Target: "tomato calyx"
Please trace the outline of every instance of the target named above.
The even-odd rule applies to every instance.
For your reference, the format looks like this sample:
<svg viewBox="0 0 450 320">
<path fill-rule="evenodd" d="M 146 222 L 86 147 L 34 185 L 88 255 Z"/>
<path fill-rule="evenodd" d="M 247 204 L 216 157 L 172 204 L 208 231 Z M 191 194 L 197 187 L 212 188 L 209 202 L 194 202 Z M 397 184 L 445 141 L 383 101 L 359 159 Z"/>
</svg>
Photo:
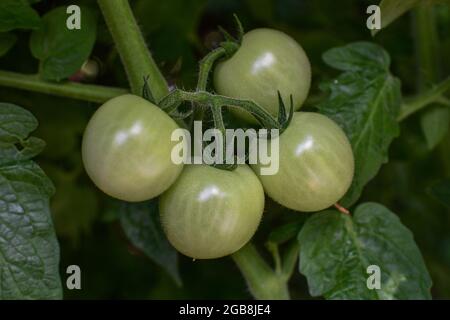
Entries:
<svg viewBox="0 0 450 320">
<path fill-rule="evenodd" d="M 226 30 L 219 26 L 219 29 L 224 37 L 226 41 L 222 41 L 218 47 L 210 52 L 200 61 L 199 76 L 196 91 L 206 91 L 208 79 L 211 72 L 213 66 L 215 62 L 219 60 L 231 58 L 240 47 L 243 39 L 244 31 L 241 23 L 236 14 L 234 16 L 238 31 L 238 36 L 235 38 L 229 34 Z"/>
<path fill-rule="evenodd" d="M 230 33 L 220 26 L 218 28 L 225 40 L 225 41 L 221 42 L 220 45 L 225 51 L 225 54 L 226 58 L 231 58 L 231 57 L 239 48 L 242 42 L 244 34 L 244 30 L 241 22 L 236 14 L 233 14 L 233 15 L 237 29 L 238 35 L 237 33 L 237 37 L 233 37 Z"/>
<path fill-rule="evenodd" d="M 251 100 L 243 100 L 215 94 L 205 91 L 198 91 L 192 92 L 179 89 L 175 89 L 162 99 L 159 104 L 162 110 L 169 114 L 173 113 L 184 102 L 192 102 L 194 107 L 210 107 L 213 113 L 213 117 L 219 119 L 219 115 L 216 113 L 221 113 L 223 107 L 239 108 L 252 114 L 259 122 L 263 128 L 270 129 L 279 129 L 281 134 L 288 126 L 293 117 L 293 106 L 292 97 L 291 95 L 289 111 L 287 114 L 285 105 L 278 91 L 279 103 L 279 113 L 278 118 L 273 117 L 269 112 Z M 220 127 L 215 127 L 220 130 Z"/>
</svg>

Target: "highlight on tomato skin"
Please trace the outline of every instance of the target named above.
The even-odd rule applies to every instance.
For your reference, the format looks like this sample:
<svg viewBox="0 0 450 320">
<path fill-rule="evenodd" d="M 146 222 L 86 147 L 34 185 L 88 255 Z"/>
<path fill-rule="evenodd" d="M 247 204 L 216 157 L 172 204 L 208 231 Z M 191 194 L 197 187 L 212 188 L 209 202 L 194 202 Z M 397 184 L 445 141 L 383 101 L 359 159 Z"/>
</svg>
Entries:
<svg viewBox="0 0 450 320">
<path fill-rule="evenodd" d="M 252 237 L 256 231 L 261 220 L 264 208 L 264 192 L 261 184 L 257 177 L 247 165 L 240 165 L 233 171 L 222 170 L 206 165 L 186 165 L 178 180 L 160 197 L 160 213 L 163 229 L 170 243 L 181 253 L 195 259 L 212 259 L 226 256 L 235 252 L 245 245 Z"/>
<path fill-rule="evenodd" d="M 241 46 L 231 58 L 219 63 L 214 70 L 214 86 L 219 94 L 241 99 L 247 99 L 255 101 L 274 116 L 278 114 L 278 91 L 280 92 L 284 101 L 288 101 L 292 93 L 294 110 L 299 110 L 308 95 L 311 82 L 311 68 L 309 60 L 301 45 L 288 35 L 280 31 L 266 28 L 253 29 L 244 35 Z M 248 113 L 239 109 L 229 108 L 235 115 L 251 123 L 256 123 L 256 119 Z"/>
<path fill-rule="evenodd" d="M 252 165 L 263 185 L 266 193 L 275 201 L 288 208 L 298 211 L 310 212 L 323 210 L 333 205 L 342 198 L 352 183 L 354 171 L 354 158 L 351 146 L 344 132 L 334 121 L 323 115 L 311 112 L 295 112 L 290 126 L 279 136 L 279 171 L 274 175 L 260 175 L 261 164 Z"/>
<path fill-rule="evenodd" d="M 174 164 L 171 160 L 171 152 L 175 142 L 171 142 L 171 133 L 179 127 L 170 117 L 159 108 L 150 102 L 138 96 L 127 94 L 112 99 L 103 104 L 95 113 L 90 120 L 85 130 L 82 143 L 82 155 L 83 163 L 87 173 L 97 187 L 110 196 L 122 200 L 132 202 L 142 201 L 154 198 L 166 190 L 176 179 L 182 171 L 183 164 Z"/>
</svg>

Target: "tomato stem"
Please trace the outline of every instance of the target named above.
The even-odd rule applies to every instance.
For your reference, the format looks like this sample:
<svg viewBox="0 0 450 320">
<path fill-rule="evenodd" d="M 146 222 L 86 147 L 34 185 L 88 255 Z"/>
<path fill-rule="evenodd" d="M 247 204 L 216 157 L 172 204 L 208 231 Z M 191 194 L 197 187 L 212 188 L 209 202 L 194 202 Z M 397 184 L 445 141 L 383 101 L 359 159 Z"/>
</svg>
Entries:
<svg viewBox="0 0 450 320">
<path fill-rule="evenodd" d="M 225 106 L 239 108 L 244 110 L 254 115 L 265 128 L 272 129 L 283 129 L 279 122 L 270 113 L 254 102 L 249 100 L 242 100 L 214 94 L 204 91 L 190 92 L 179 89 L 175 89 L 160 101 L 160 107 L 168 113 L 173 112 L 181 102 L 186 101 L 194 102 L 195 107 L 201 107 L 214 105 L 222 107 Z"/>
<path fill-rule="evenodd" d="M 200 62 L 199 72 L 199 76 L 197 86 L 197 91 L 206 91 L 207 84 L 209 76 L 209 75 L 214 64 L 217 60 L 225 56 L 226 50 L 222 47 L 220 47 L 208 53 Z"/>
<path fill-rule="evenodd" d="M 337 203 L 333 205 L 335 206 L 334 207 L 339 211 L 342 213 L 349 215 L 350 215 L 350 211 L 344 207 L 342 206 L 338 203 Z"/>
<path fill-rule="evenodd" d="M 287 285 L 287 278 L 282 274 L 274 272 L 259 254 L 254 246 L 250 243 L 232 255 L 232 257 L 243 275 L 252 294 L 255 298 L 263 300 L 268 299 L 278 299 L 276 300 L 290 299 L 290 297 Z"/>
<path fill-rule="evenodd" d="M 137 24 L 129 4 L 127 0 L 99 0 L 98 3 L 125 68 L 132 92 L 137 95 L 141 94 L 144 83 L 144 77 L 149 76 L 149 85 L 153 97 L 158 101 L 164 97 L 169 91 L 167 83 L 151 55 Z"/>
<path fill-rule="evenodd" d="M 416 48 L 417 68 L 419 74 L 423 76 L 418 78 L 418 84 L 419 98 L 411 105 L 418 110 L 424 106 L 435 103 L 443 106 L 450 107 L 450 100 L 444 94 L 444 92 L 450 90 L 450 76 L 435 87 L 427 91 L 429 84 L 438 82 L 442 73 L 442 60 L 443 56 L 439 49 L 441 42 L 439 35 L 438 25 L 439 19 L 433 6 L 421 4 L 415 8 L 413 18 L 413 31 Z M 442 163 L 443 175 L 450 175 L 450 158 L 448 157 L 449 143 L 449 133 L 447 137 L 442 139 L 441 143 L 437 146 L 436 151 L 440 158 Z"/>
<path fill-rule="evenodd" d="M 3 86 L 20 89 L 58 96 L 71 98 L 98 103 L 102 103 L 112 98 L 129 92 L 129 90 L 123 88 L 111 87 L 88 84 L 83 84 L 69 81 L 58 83 L 49 82 L 39 79 L 38 75 L 29 75 L 13 72 L 0 70 L 0 85 Z"/>
<path fill-rule="evenodd" d="M 226 50 L 222 47 L 220 47 L 210 52 L 200 61 L 199 66 L 199 75 L 198 80 L 197 87 L 196 91 L 206 91 L 208 81 L 211 70 L 215 62 L 219 59 L 225 56 Z M 195 108 L 194 113 L 193 120 L 198 121 L 203 118 L 205 109 L 204 106 L 200 106 L 197 108 Z"/>
<path fill-rule="evenodd" d="M 434 103 L 438 103 L 443 105 L 450 106 L 450 101 L 443 95 L 446 91 L 450 90 L 450 77 L 449 77 L 437 85 L 426 91 L 420 94 L 416 97 L 408 100 L 402 105 L 398 119 L 400 122 L 412 114 L 424 108 L 429 105 Z"/>
<path fill-rule="evenodd" d="M 429 84 L 436 83 L 439 79 L 441 69 L 439 63 L 440 59 L 439 48 L 439 36 L 434 12 L 432 6 L 425 4 L 421 4 L 414 10 L 413 21 L 413 29 L 415 41 L 418 69 L 418 73 L 422 76 L 418 78 L 417 86 L 419 93 L 417 97 L 407 100 L 401 108 L 398 119 L 401 120 L 431 104 L 437 103 L 446 106 L 450 106 L 450 102 L 443 94 L 450 89 L 450 76 L 439 84 L 431 88 L 428 88 Z"/>
</svg>

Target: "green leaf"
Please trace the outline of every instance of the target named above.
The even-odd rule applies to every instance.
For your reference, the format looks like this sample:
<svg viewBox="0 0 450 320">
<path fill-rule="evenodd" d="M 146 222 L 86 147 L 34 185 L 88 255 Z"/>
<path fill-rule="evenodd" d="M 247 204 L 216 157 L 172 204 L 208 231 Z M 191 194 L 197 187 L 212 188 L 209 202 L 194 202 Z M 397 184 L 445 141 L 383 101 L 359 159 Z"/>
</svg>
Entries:
<svg viewBox="0 0 450 320">
<path fill-rule="evenodd" d="M 427 145 L 430 150 L 437 146 L 441 142 L 445 136 L 448 130 L 450 118 L 450 112 L 448 107 L 434 107 L 426 110 L 421 116 L 420 121 L 422 130 L 426 139 Z"/>
<path fill-rule="evenodd" d="M 365 203 L 358 206 L 353 217 L 331 210 L 315 214 L 308 220 L 299 234 L 298 239 L 300 246 L 300 272 L 307 277 L 310 294 L 314 296 L 323 296 L 328 299 L 430 299 L 430 288 L 432 283 L 420 252 L 415 243 L 412 234 L 400 221 L 396 215 L 380 204 L 372 203 Z M 380 289 L 368 289 L 367 285 L 368 279 L 372 274 L 367 272 L 367 268 L 372 265 L 380 267 Z"/>
<path fill-rule="evenodd" d="M 399 127 L 397 119 L 401 102 L 400 81 L 389 72 L 390 58 L 386 51 L 377 45 L 369 42 L 357 42 L 342 47 L 334 48 L 326 52 L 323 56 L 324 61 L 331 66 L 344 72 L 332 81 L 321 84 L 321 89 L 329 93 L 329 97 L 318 106 L 319 111 L 335 120 L 344 130 L 351 143 L 355 159 L 355 174 L 351 187 L 340 203 L 345 206 L 351 206 L 359 197 L 363 188 L 377 173 L 383 163 L 387 162 L 387 155 L 389 146 L 392 141 L 399 133 Z"/>
<path fill-rule="evenodd" d="M 272 230 L 268 238 L 268 242 L 272 243 L 277 244 L 277 245 L 282 244 L 288 241 L 296 236 L 301 228 L 304 222 L 304 219 L 300 219 L 302 220 L 287 223 L 280 226 Z"/>
<path fill-rule="evenodd" d="M 409 10 L 418 4 L 421 0 L 382 0 L 379 5 L 381 14 L 381 29 L 386 28 L 390 24 Z M 373 36 L 381 30 L 375 29 L 371 31 Z"/>
<path fill-rule="evenodd" d="M 61 169 L 60 166 L 43 164 L 43 168 L 54 183 L 58 191 L 52 199 L 51 204 L 51 210 L 55 228 L 58 237 L 68 240 L 75 246 L 79 244 L 82 237 L 90 234 L 98 213 L 98 201 L 96 193 L 93 186 L 81 183 L 77 172 L 72 171 L 65 169 Z"/>
<path fill-rule="evenodd" d="M 40 76 L 46 80 L 53 80 L 58 81 L 67 78 L 75 73 L 87 59 L 90 55 L 96 38 L 96 32 L 97 26 L 95 14 L 89 8 L 85 7 L 81 7 L 81 29 L 77 29 L 69 30 L 66 26 L 66 21 L 69 15 L 66 12 L 66 7 L 59 7 L 47 13 L 42 19 L 43 23 L 42 27 L 32 33 L 30 40 L 30 48 L 34 57 L 40 60 Z"/>
<path fill-rule="evenodd" d="M 23 0 L 0 0 L 0 32 L 10 31 L 16 29 L 37 29 L 40 25 L 40 18 L 36 11 L 32 9 L 27 1 Z"/>
<path fill-rule="evenodd" d="M 35 137 L 27 138 L 28 134 L 36 128 L 38 121 L 27 111 L 13 104 L 0 103 L 0 240 L 0 299 L 58 299 L 62 297 L 62 290 L 58 271 L 59 265 L 59 248 L 54 231 L 49 209 L 49 198 L 54 192 L 54 187 L 43 171 L 30 158 L 43 148 L 43 142 Z"/>
<path fill-rule="evenodd" d="M 151 259 L 166 270 L 178 285 L 181 285 L 181 280 L 178 269 L 178 257 L 176 251 L 168 242 L 162 230 L 159 218 L 158 204 L 157 200 L 147 201 L 148 202 L 134 203 L 121 202 L 119 206 L 121 218 L 121 224 L 125 233 L 135 247 L 141 250 Z"/>
<path fill-rule="evenodd" d="M 37 128 L 37 121 L 29 112 L 12 104 L 0 103 L 0 166 L 6 166 L 30 159 L 41 152 L 45 145 L 43 140 L 33 137 L 26 139 L 29 133 Z"/>
<path fill-rule="evenodd" d="M 17 40 L 17 38 L 14 34 L 10 33 L 0 33 L 0 57 L 4 55 L 13 47 Z"/>
<path fill-rule="evenodd" d="M 446 179 L 441 180 L 431 186 L 428 190 L 429 194 L 430 194 L 435 198 L 445 205 L 450 208 L 450 178 L 446 178 Z"/>
</svg>

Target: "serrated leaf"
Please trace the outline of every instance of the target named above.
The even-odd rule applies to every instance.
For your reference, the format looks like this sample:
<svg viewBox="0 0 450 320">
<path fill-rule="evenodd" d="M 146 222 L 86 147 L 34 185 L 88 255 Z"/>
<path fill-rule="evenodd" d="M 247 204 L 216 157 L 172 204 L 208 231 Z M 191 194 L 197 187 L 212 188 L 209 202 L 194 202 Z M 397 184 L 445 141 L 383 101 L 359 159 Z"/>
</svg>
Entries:
<svg viewBox="0 0 450 320">
<path fill-rule="evenodd" d="M 34 57 L 40 60 L 40 68 L 39 72 L 41 77 L 46 80 L 53 80 L 58 81 L 67 78 L 76 72 L 88 58 L 91 53 L 96 37 L 96 32 L 97 26 L 95 14 L 89 8 L 85 7 L 81 7 L 81 29 L 77 29 L 69 30 L 66 25 L 66 21 L 69 16 L 66 12 L 66 7 L 58 7 L 45 14 L 42 19 L 42 27 L 32 33 L 30 40 L 30 48 Z"/>
<path fill-rule="evenodd" d="M 17 40 L 17 38 L 14 34 L 10 33 L 0 33 L 0 57 L 4 55 L 13 47 Z"/>
<path fill-rule="evenodd" d="M 28 134 L 36 129 L 38 125 L 37 121 L 32 114 L 28 111 L 15 105 L 7 103 L 0 103 L 0 142 L 5 143 L 16 143 L 21 141 L 25 139 L 28 135 Z"/>
<path fill-rule="evenodd" d="M 324 61 L 329 65 L 344 72 L 334 80 L 326 83 L 322 83 L 321 88 L 329 94 L 328 98 L 317 106 L 319 111 L 335 120 L 344 130 L 351 143 L 355 159 L 355 174 L 351 187 L 340 203 L 345 206 L 350 206 L 358 199 L 365 184 L 374 177 L 383 163 L 387 162 L 387 155 L 389 146 L 392 141 L 399 133 L 399 126 L 397 121 L 401 100 L 400 81 L 389 72 L 390 59 L 386 51 L 377 45 L 369 42 L 357 42 L 342 47 L 334 48 L 326 52 L 323 56 Z"/>
<path fill-rule="evenodd" d="M 445 136 L 447 132 L 449 127 L 450 117 L 450 112 L 448 107 L 433 107 L 425 110 L 420 119 L 421 127 L 424 134 L 427 145 L 430 150 L 439 144 Z"/>
<path fill-rule="evenodd" d="M 331 210 L 315 214 L 306 222 L 299 234 L 298 240 L 300 245 L 300 272 L 307 277 L 310 294 L 314 296 L 323 296 L 329 299 L 430 299 L 431 280 L 420 252 L 415 243 L 412 234 L 400 221 L 396 215 L 380 204 L 374 203 L 365 203 L 358 206 L 353 217 Z M 371 274 L 366 269 L 373 264 L 380 268 L 380 289 L 368 289 L 367 281 Z"/>
<path fill-rule="evenodd" d="M 446 179 L 441 180 L 432 185 L 428 190 L 429 193 L 443 204 L 450 208 L 450 179 L 446 177 Z"/>
<path fill-rule="evenodd" d="M 168 242 L 164 234 L 160 224 L 157 200 L 147 201 L 148 202 L 134 203 L 121 202 L 119 208 L 121 218 L 120 219 L 123 230 L 134 246 L 141 250 L 151 259 L 166 270 L 178 285 L 182 284 L 178 269 L 178 256 L 175 250 Z"/>
<path fill-rule="evenodd" d="M 54 192 L 54 188 L 51 182 L 37 164 L 30 160 L 43 146 L 41 140 L 33 137 L 27 138 L 28 134 L 36 128 L 38 122 L 29 112 L 15 105 L 0 103 L 0 250 L 0 299 L 58 299 L 62 297 L 62 290 L 59 275 L 59 248 L 54 231 L 49 210 L 49 198 Z"/>
<path fill-rule="evenodd" d="M 0 0 L 0 32 L 4 32 L 16 29 L 37 29 L 40 25 L 40 18 L 36 11 L 30 7 L 29 3 L 25 0 Z"/>
</svg>

